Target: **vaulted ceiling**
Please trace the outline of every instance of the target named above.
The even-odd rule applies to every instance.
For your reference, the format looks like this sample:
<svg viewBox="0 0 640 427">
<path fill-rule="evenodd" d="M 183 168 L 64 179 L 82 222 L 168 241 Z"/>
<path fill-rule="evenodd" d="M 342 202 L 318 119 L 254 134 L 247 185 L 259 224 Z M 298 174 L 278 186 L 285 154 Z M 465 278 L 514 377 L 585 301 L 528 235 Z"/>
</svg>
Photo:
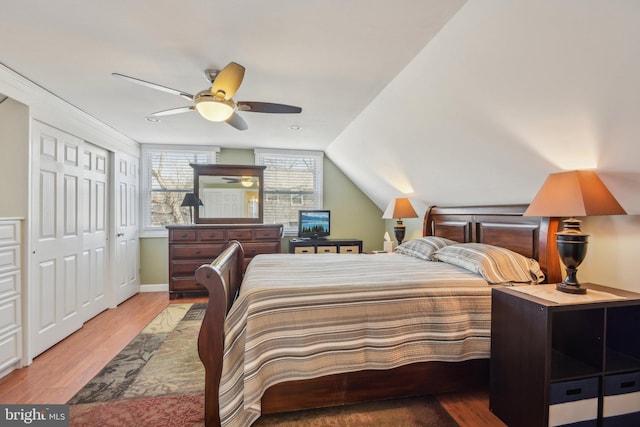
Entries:
<svg viewBox="0 0 640 427">
<path fill-rule="evenodd" d="M 138 142 L 208 144 L 237 148 L 260 147 L 323 150 L 379 207 L 398 194 L 409 194 L 429 204 L 528 202 L 548 173 L 564 169 L 597 168 L 628 211 L 640 214 L 640 164 L 640 57 L 637 46 L 640 35 L 640 3 L 633 0 L 518 0 L 411 0 L 381 1 L 359 0 L 225 0 L 145 1 L 113 0 L 97 3 L 77 0 L 4 2 L 0 15 L 0 63 Z M 111 77 L 114 71 L 194 94 L 208 86 L 202 70 L 222 67 L 233 60 L 246 67 L 245 79 L 234 99 L 283 103 L 303 107 L 301 115 L 282 115 L 240 112 L 250 128 L 242 133 L 225 124 L 205 121 L 194 112 L 161 118 L 159 124 L 145 120 L 152 112 L 190 104 L 188 100 Z"/>
</svg>

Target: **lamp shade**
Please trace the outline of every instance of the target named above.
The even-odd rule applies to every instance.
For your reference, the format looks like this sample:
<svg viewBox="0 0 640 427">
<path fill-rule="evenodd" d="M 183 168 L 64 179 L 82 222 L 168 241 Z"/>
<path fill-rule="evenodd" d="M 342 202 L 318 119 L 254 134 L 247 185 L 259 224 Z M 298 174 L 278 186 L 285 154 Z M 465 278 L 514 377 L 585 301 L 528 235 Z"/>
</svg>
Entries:
<svg viewBox="0 0 640 427">
<path fill-rule="evenodd" d="M 397 218 L 395 219 L 406 218 L 417 218 L 418 216 L 417 212 L 408 198 L 394 198 L 388 205 L 382 217 L 384 219 L 390 219 Z"/>
<path fill-rule="evenodd" d="M 194 194 L 196 193 L 186 193 L 181 205 L 182 206 L 190 206 L 192 207 L 203 206 L 203 204 L 201 200 Z"/>
<path fill-rule="evenodd" d="M 626 214 L 625 211 L 594 171 L 577 171 L 577 170 L 550 174 L 547 178 L 524 214 L 526 216 L 575 217 L 598 215 L 609 215 Z"/>
</svg>

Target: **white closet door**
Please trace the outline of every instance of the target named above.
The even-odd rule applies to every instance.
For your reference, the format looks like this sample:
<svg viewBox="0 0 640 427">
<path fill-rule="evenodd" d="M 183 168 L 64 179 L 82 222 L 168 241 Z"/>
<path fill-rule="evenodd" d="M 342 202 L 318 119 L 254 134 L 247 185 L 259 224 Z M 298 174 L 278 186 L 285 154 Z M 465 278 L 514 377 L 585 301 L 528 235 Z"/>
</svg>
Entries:
<svg viewBox="0 0 640 427">
<path fill-rule="evenodd" d="M 115 203 L 115 225 L 116 235 L 113 270 L 116 286 L 115 303 L 119 304 L 139 292 L 140 280 L 139 275 L 138 216 L 139 180 L 139 159 L 122 153 L 114 153 L 114 181 L 116 198 Z"/>
<path fill-rule="evenodd" d="M 32 121 L 32 193 L 31 244 L 32 252 L 30 281 L 28 292 L 30 357 L 34 357 L 81 327 L 83 323 L 78 296 L 78 288 L 81 277 L 81 266 L 83 253 L 81 220 L 82 210 L 82 140 L 38 122 Z"/>
<path fill-rule="evenodd" d="M 82 276 L 79 286 L 79 300 L 81 304 L 83 321 L 89 320 L 107 308 L 107 283 L 109 283 L 109 249 L 108 245 L 109 193 L 109 152 L 101 148 L 85 142 L 82 161 L 83 171 L 82 225 L 83 237 L 83 247 L 81 268 Z"/>
</svg>

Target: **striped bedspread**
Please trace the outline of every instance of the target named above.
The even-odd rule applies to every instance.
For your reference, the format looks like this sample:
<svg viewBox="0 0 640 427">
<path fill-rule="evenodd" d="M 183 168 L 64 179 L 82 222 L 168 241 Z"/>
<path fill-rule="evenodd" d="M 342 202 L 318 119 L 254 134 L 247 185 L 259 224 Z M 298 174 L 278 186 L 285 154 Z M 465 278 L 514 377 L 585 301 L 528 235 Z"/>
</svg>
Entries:
<svg viewBox="0 0 640 427">
<path fill-rule="evenodd" d="M 341 255 L 337 254 L 307 255 L 272 254 L 256 256 L 247 269 L 240 294 L 225 321 L 225 350 L 220 390 L 220 415 L 223 426 L 248 426 L 260 416 L 262 394 L 269 386 L 281 382 L 367 369 L 387 369 L 411 363 L 429 361 L 458 361 L 489 357 L 491 289 L 483 279 L 460 268 L 441 262 L 430 262 L 399 254 L 381 255 Z"/>
</svg>

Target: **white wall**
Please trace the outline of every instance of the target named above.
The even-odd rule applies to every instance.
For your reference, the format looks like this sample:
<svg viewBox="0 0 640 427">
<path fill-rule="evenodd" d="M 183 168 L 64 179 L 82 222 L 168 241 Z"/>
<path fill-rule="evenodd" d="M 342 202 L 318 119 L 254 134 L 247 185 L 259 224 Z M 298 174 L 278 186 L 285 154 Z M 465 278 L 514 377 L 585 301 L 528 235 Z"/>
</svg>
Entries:
<svg viewBox="0 0 640 427">
<path fill-rule="evenodd" d="M 434 205 L 529 203 L 548 174 L 562 170 L 596 168 L 629 214 L 640 215 L 640 161 L 640 57 L 637 46 L 640 35 L 640 2 L 629 0 L 565 0 L 561 2 L 532 0 L 485 0 L 467 2 L 446 26 L 327 149 L 327 155 L 382 209 L 391 198 L 407 193 Z M 640 274 L 640 262 L 630 262 L 627 241 L 639 243 L 636 216 L 606 220 L 590 219 L 585 225 L 594 223 L 590 252 L 579 278 L 640 291 L 640 284 L 633 279 Z M 609 267 L 614 260 L 628 261 L 614 271 Z M 607 221 L 616 224 L 615 228 L 600 226 Z"/>
</svg>

